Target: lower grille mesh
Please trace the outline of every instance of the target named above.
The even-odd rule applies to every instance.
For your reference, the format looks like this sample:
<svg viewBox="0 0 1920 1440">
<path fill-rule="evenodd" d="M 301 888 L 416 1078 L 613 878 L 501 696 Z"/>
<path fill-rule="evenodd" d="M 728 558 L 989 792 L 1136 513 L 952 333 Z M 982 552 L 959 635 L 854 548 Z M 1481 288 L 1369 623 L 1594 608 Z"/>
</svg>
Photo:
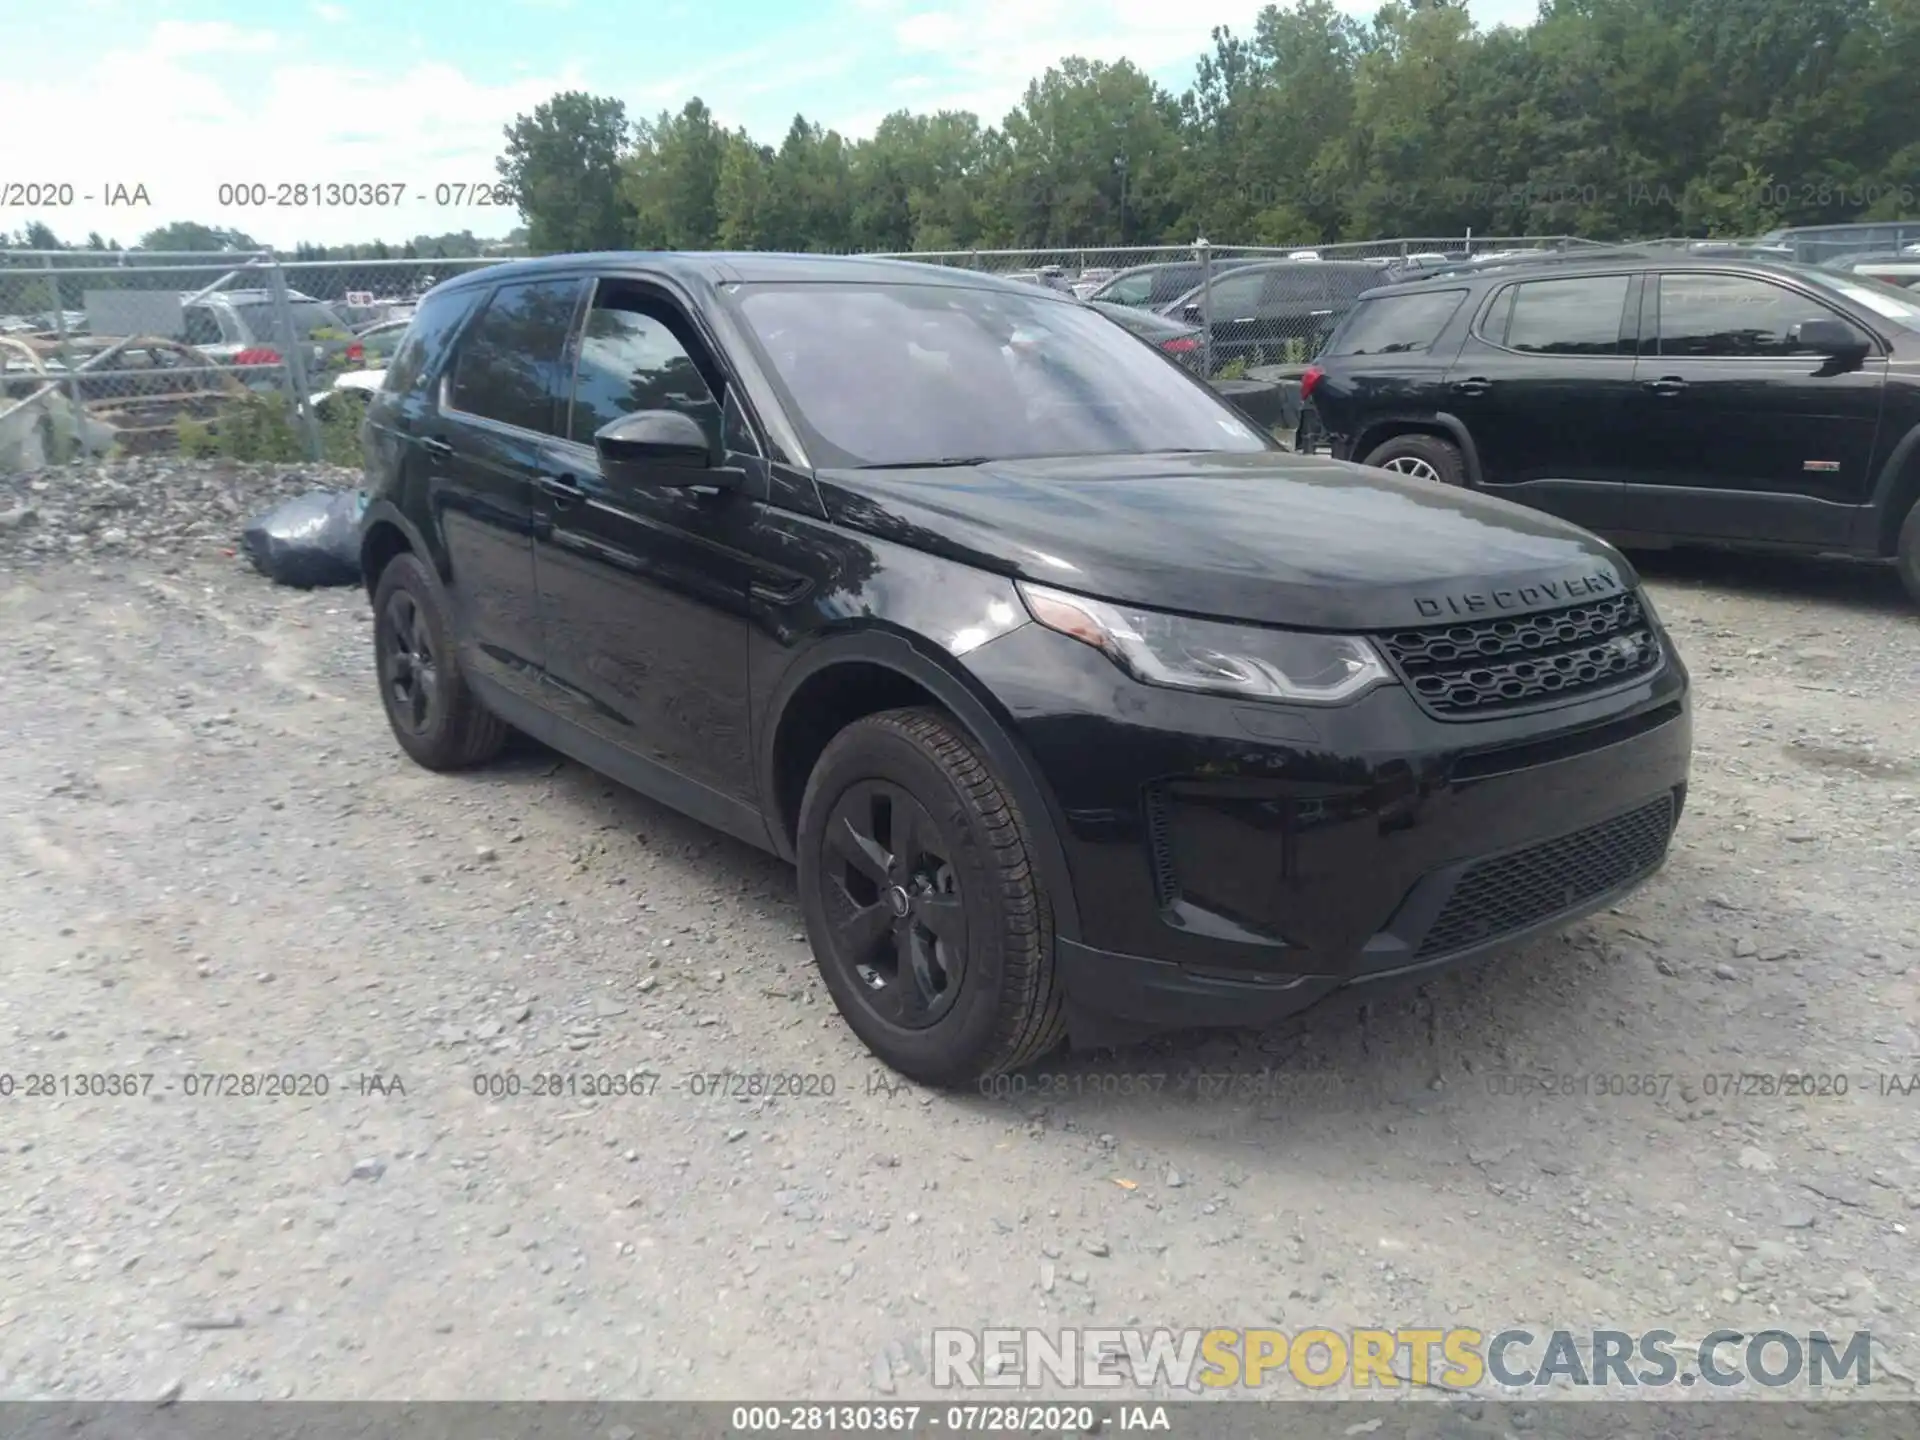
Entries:
<svg viewBox="0 0 1920 1440">
<path fill-rule="evenodd" d="M 1435 958 L 1523 930 L 1624 884 L 1657 867 L 1666 850 L 1674 822 L 1674 800 L 1670 794 L 1629 813 L 1524 850 L 1478 862 L 1463 875 L 1417 951 L 1416 959 Z"/>
</svg>

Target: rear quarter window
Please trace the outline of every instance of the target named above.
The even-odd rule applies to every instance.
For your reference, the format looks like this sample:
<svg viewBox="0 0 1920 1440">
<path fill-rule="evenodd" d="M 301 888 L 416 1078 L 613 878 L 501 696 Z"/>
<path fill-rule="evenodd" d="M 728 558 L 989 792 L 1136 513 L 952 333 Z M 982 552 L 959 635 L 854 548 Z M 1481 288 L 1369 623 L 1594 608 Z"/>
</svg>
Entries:
<svg viewBox="0 0 1920 1440">
<path fill-rule="evenodd" d="M 1326 355 L 1353 356 L 1424 352 L 1435 342 L 1468 293 L 1465 288 L 1406 295 L 1388 295 L 1360 301 L 1326 348 Z"/>
<path fill-rule="evenodd" d="M 429 378 L 446 352 L 449 339 L 476 302 L 487 293 L 484 286 L 470 286 L 431 295 L 422 302 L 397 343 L 387 367 L 382 388 L 392 392 L 405 392 L 416 388 Z M 395 337 L 386 337 L 386 347 L 395 347 Z"/>
</svg>

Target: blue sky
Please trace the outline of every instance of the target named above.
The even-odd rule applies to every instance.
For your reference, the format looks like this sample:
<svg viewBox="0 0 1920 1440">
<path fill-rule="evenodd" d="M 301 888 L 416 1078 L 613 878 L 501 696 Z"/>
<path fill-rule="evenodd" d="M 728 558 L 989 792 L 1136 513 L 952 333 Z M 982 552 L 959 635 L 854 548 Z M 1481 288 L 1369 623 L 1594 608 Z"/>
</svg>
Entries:
<svg viewBox="0 0 1920 1440">
<path fill-rule="evenodd" d="M 129 244 L 141 231 L 177 218 L 236 226 L 271 244 L 387 238 L 466 227 L 496 236 L 516 222 L 512 213 L 433 204 L 435 185 L 490 181 L 503 125 L 561 87 L 619 96 L 638 117 L 701 95 L 724 122 L 776 143 L 796 112 L 859 136 L 892 109 L 968 108 L 997 123 L 1033 76 L 1066 54 L 1132 59 L 1174 90 L 1185 88 L 1216 24 L 1248 32 L 1264 0 L 820 0 L 812 8 L 754 0 L 282 0 L 0 0 L 0 33 L 9 37 L 8 123 L 0 128 L 0 182 L 66 181 L 75 187 L 75 204 L 61 211 L 0 210 L 0 231 L 43 218 L 65 239 L 97 230 Z M 335 209 L 221 208 L 221 182 L 392 181 L 409 187 L 405 206 L 379 215 Z M 1528 22 L 1536 0 L 1477 0 L 1472 11 L 1481 25 Z M 111 184 L 146 186 L 149 208 L 106 208 L 101 198 Z M 1370 14 L 1375 0 L 1338 0 L 1356 14 Z"/>
</svg>

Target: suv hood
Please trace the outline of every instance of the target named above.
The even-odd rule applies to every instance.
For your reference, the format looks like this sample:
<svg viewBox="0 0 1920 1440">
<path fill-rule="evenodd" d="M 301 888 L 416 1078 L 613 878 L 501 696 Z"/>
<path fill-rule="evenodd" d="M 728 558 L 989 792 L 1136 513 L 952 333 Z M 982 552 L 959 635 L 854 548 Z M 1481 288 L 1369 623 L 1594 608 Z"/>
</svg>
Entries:
<svg viewBox="0 0 1920 1440">
<path fill-rule="evenodd" d="M 1007 461 L 953 469 L 822 469 L 816 477 L 829 515 L 838 524 L 977 567 L 1109 600 L 1201 616 L 1323 630 L 1377 630 L 1538 611 L 1618 593 L 1638 583 L 1632 568 L 1611 546 L 1575 526 L 1507 501 L 1322 457 L 1265 453 L 1109 456 Z"/>
</svg>

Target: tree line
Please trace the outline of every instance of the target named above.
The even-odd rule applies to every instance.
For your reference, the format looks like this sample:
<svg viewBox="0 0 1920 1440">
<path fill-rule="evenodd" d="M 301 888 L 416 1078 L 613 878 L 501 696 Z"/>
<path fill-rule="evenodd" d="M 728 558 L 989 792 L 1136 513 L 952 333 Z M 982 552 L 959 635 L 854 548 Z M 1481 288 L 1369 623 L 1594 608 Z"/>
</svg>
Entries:
<svg viewBox="0 0 1920 1440">
<path fill-rule="evenodd" d="M 618 98 L 563 92 L 511 123 L 497 168 L 518 199 L 533 252 L 629 247 L 909 251 L 1191 243 L 1289 244 L 1422 235 L 1574 233 L 1598 239 L 1754 234 L 1776 225 L 1920 216 L 1920 0 L 1544 0 L 1533 25 L 1480 29 L 1462 7 L 1439 0 L 1395 0 L 1362 22 L 1326 0 L 1267 6 L 1247 36 L 1220 27 L 1184 93 L 1172 93 L 1130 63 L 1068 58 L 1044 72 L 996 125 L 967 112 L 891 113 L 868 138 L 850 138 L 798 114 L 777 145 L 723 125 L 702 98 L 633 124 Z"/>
<path fill-rule="evenodd" d="M 276 254 L 285 261 L 424 259 L 478 258 L 501 246 L 524 247 L 527 230 L 518 226 L 503 242 L 491 242 L 475 237 L 470 230 L 422 235 L 398 242 L 376 241 L 329 245 L 303 242 Z M 238 229 L 182 220 L 143 233 L 130 251 L 215 253 L 220 252 L 264 252 L 273 248 Z M 93 231 L 81 242 L 64 242 L 47 223 L 35 220 L 14 235 L 0 230 L 0 248 L 120 252 L 122 244 Z"/>
</svg>

